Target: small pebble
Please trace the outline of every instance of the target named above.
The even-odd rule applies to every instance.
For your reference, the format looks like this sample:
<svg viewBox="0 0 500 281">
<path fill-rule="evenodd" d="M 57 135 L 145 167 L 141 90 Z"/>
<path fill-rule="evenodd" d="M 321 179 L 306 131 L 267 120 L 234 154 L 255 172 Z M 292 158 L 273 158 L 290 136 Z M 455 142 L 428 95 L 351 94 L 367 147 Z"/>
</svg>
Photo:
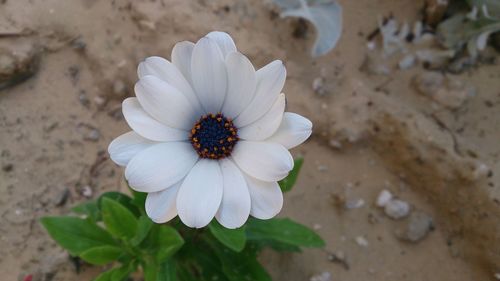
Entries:
<svg viewBox="0 0 500 281">
<path fill-rule="evenodd" d="M 416 243 L 420 241 L 426 237 L 429 232 L 434 229 L 433 221 L 432 217 L 422 212 L 413 212 L 410 216 L 406 226 L 404 230 L 396 231 L 396 236 L 401 239 L 407 241 Z"/>
<path fill-rule="evenodd" d="M 319 96 L 324 96 L 326 93 L 326 91 L 324 87 L 324 78 L 322 77 L 318 77 L 314 79 L 312 84 L 312 88 L 316 94 L 321 95 Z"/>
<path fill-rule="evenodd" d="M 494 275 L 497 280 L 500 280 L 500 273 L 497 273 Z"/>
<path fill-rule="evenodd" d="M 346 202 L 345 207 L 348 209 L 353 209 L 362 208 L 360 207 L 364 206 L 365 202 L 363 199 L 359 198 L 357 199 L 353 199 Z"/>
<path fill-rule="evenodd" d="M 359 236 L 355 238 L 356 243 L 360 246 L 363 247 L 368 247 L 369 243 L 363 236 Z"/>
<path fill-rule="evenodd" d="M 63 206 L 66 202 L 68 198 L 70 193 L 68 188 L 64 188 L 55 198 L 54 201 L 54 205 L 57 206 Z"/>
<path fill-rule="evenodd" d="M 85 139 L 87 140 L 94 141 L 98 141 L 100 137 L 101 136 L 99 131 L 96 129 L 94 129 L 90 131 L 88 135 L 87 135 Z"/>
<path fill-rule="evenodd" d="M 310 281 L 331 281 L 332 279 L 331 273 L 329 272 L 323 272 L 319 274 L 317 274 L 315 275 L 310 278 Z"/>
<path fill-rule="evenodd" d="M 92 197 L 93 193 L 93 191 L 91 187 L 87 185 L 82 188 L 81 192 L 83 196 L 88 198 Z"/>
<path fill-rule="evenodd" d="M 406 202 L 398 199 L 393 199 L 386 203 L 384 210 L 386 215 L 393 219 L 400 219 L 405 217 L 409 215 L 410 211 L 410 207 L 409 203 Z"/>
<path fill-rule="evenodd" d="M 316 230 L 318 230 L 322 228 L 322 226 L 321 225 L 316 223 L 316 224 L 313 225 L 313 229 Z"/>
<path fill-rule="evenodd" d="M 379 193 L 379 194 L 376 201 L 376 206 L 381 207 L 385 207 L 388 202 L 392 200 L 393 196 L 391 192 L 385 189 Z"/>
</svg>

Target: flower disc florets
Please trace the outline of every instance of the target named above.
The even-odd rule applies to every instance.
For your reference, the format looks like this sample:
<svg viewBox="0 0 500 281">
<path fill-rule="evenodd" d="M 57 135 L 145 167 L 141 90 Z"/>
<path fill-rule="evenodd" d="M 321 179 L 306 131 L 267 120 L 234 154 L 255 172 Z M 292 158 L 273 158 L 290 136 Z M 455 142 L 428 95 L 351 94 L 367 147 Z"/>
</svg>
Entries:
<svg viewBox="0 0 500 281">
<path fill-rule="evenodd" d="M 216 159 L 221 159 L 230 155 L 235 145 L 239 139 L 237 133 L 237 129 L 233 124 L 231 119 L 227 118 L 219 112 L 218 114 L 211 114 L 203 115 L 195 124 L 191 130 L 190 137 L 191 142 L 198 155 L 203 158 Z"/>
</svg>

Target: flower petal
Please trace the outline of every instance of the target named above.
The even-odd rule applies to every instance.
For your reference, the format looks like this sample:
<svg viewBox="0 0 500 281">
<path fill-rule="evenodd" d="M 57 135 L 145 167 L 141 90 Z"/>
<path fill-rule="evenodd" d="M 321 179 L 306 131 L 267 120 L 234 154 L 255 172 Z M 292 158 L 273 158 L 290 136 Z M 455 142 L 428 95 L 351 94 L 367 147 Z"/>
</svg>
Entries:
<svg viewBox="0 0 500 281">
<path fill-rule="evenodd" d="M 192 84 L 191 73 L 191 60 L 192 54 L 195 44 L 191 42 L 187 41 L 183 41 L 176 44 L 172 50 L 171 58 L 172 62 L 179 70 L 182 73 L 186 80 Z"/>
<path fill-rule="evenodd" d="M 186 142 L 169 142 L 156 144 L 133 157 L 125 169 L 125 177 L 130 185 L 134 190 L 142 192 L 156 192 L 165 189 L 181 180 L 189 171 L 198 160 L 198 156 L 195 152 L 190 143 Z"/>
<path fill-rule="evenodd" d="M 223 57 L 225 57 L 229 54 L 237 51 L 236 45 L 231 37 L 228 33 L 224 32 L 216 31 L 214 31 L 209 33 L 205 36 L 215 41 L 219 47 L 222 53 Z"/>
<path fill-rule="evenodd" d="M 238 135 L 241 139 L 250 140 L 263 140 L 269 137 L 274 134 L 281 124 L 285 107 L 285 102 L 286 102 L 284 94 L 280 94 L 269 111 L 263 116 L 255 122 L 243 127 L 238 130 Z"/>
<path fill-rule="evenodd" d="M 124 100 L 122 104 L 122 108 L 123 114 L 129 126 L 137 133 L 145 138 L 155 141 L 174 141 L 187 140 L 189 136 L 188 131 L 172 128 L 159 122 L 144 111 L 137 98 L 131 97 Z"/>
<path fill-rule="evenodd" d="M 227 95 L 224 102 L 222 109 L 223 114 L 227 117 L 234 118 L 238 116 L 252 100 L 255 94 L 256 82 L 256 75 L 255 70 L 251 62 L 245 56 L 238 52 L 233 52 L 226 56 L 225 62 L 227 67 L 228 83 Z"/>
<path fill-rule="evenodd" d="M 195 91 L 204 109 L 209 113 L 216 113 L 220 111 L 226 95 L 227 75 L 223 56 L 216 42 L 208 37 L 203 37 L 196 44 L 193 51 L 191 65 L 192 78 Z"/>
<path fill-rule="evenodd" d="M 276 143 L 248 141 L 240 140 L 236 145 L 232 153 L 232 157 L 241 169 L 248 174 L 258 179 L 265 181 L 277 181 L 286 177 L 290 170 L 292 170 L 294 162 L 290 152 L 281 145 Z"/>
<path fill-rule="evenodd" d="M 179 189 L 182 183 L 182 180 L 170 187 L 164 190 L 157 192 L 148 193 L 145 204 L 145 209 L 147 214 L 154 222 L 159 223 L 164 223 L 173 219 L 176 215 L 177 217 L 176 199 Z"/>
<path fill-rule="evenodd" d="M 266 140 L 266 141 L 279 143 L 288 149 L 294 148 L 304 142 L 311 135 L 312 131 L 312 122 L 306 118 L 298 114 L 293 113 L 289 112 L 285 112 L 280 126 L 273 136 Z"/>
<path fill-rule="evenodd" d="M 146 139 L 139 135 L 133 131 L 129 132 L 121 135 L 113 140 L 108 147 L 108 151 L 113 162 L 121 166 L 126 166 L 131 159 L 140 152 L 150 147 L 156 143 L 156 142 Z"/>
<path fill-rule="evenodd" d="M 135 93 L 141 105 L 147 113 L 162 123 L 174 128 L 190 130 L 198 116 L 196 116 L 195 111 L 186 97 L 178 90 L 162 80 L 154 76 L 147 75 L 141 78 L 135 85 Z"/>
<path fill-rule="evenodd" d="M 262 117 L 270 108 L 283 88 L 286 77 L 286 70 L 284 65 L 280 60 L 276 60 L 263 67 L 256 72 L 257 78 L 257 84 L 255 96 L 251 102 L 235 120 L 234 122 L 236 126 L 241 127 L 248 125 Z"/>
<path fill-rule="evenodd" d="M 250 195 L 251 199 L 251 209 L 250 214 L 254 217 L 260 219 L 269 219 L 275 216 L 279 213 L 282 208 L 283 204 L 283 195 L 278 183 L 276 182 L 269 182 L 261 181 L 255 178 L 245 174 L 245 177 Z"/>
<path fill-rule="evenodd" d="M 181 92 L 189 100 L 191 104 L 198 114 L 201 114 L 201 106 L 199 101 L 191 86 L 184 76 L 175 65 L 171 63 L 167 60 L 163 58 L 155 56 L 145 58 L 145 61 L 141 62 L 138 67 L 138 74 L 139 78 L 149 75 L 155 76 L 166 82 Z"/>
<path fill-rule="evenodd" d="M 251 203 L 247 185 L 242 173 L 232 160 L 226 158 L 219 161 L 223 178 L 223 190 L 222 201 L 216 216 L 217 221 L 226 228 L 233 229 L 242 226 L 248 218 L 250 211 Z"/>
<path fill-rule="evenodd" d="M 218 161 L 207 159 L 201 159 L 192 169 L 187 176 L 181 186 L 177 198 L 177 207 L 179 216 L 183 223 L 190 227 L 201 228 L 207 225 L 214 217 L 220 205 L 223 192 L 223 179 L 220 167 Z"/>
</svg>

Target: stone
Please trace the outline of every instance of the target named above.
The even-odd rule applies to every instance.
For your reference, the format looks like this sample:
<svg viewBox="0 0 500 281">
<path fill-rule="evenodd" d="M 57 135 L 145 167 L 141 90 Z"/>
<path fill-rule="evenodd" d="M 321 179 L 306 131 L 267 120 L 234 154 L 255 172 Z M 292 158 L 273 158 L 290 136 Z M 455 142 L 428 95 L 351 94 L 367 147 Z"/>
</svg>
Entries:
<svg viewBox="0 0 500 281">
<path fill-rule="evenodd" d="M 425 238 L 430 231 L 434 229 L 433 220 L 431 216 L 425 213 L 418 211 L 420 212 L 413 212 L 410 216 L 408 221 L 404 229 L 396 231 L 396 236 L 402 240 L 411 242 L 416 243 L 420 241 Z"/>
<path fill-rule="evenodd" d="M 359 236 L 355 238 L 356 243 L 360 246 L 363 247 L 368 247 L 369 243 L 363 236 Z"/>
<path fill-rule="evenodd" d="M 376 206 L 379 207 L 384 207 L 386 206 L 388 202 L 392 200 L 393 196 L 391 192 L 385 189 L 379 193 L 379 194 L 376 201 Z"/>
<path fill-rule="evenodd" d="M 23 39 L 17 39 L 9 38 L 0 42 L 0 90 L 16 85 L 26 80 L 34 75 L 38 71 L 40 58 L 41 50 L 35 43 L 30 40 L 22 38 Z"/>
<path fill-rule="evenodd" d="M 332 277 L 330 272 L 323 272 L 319 274 L 317 274 L 315 275 L 310 278 L 310 281 L 332 281 Z"/>
<path fill-rule="evenodd" d="M 410 212 L 410 204 L 402 200 L 397 199 L 393 199 L 386 203 L 384 210 L 385 214 L 389 217 L 393 219 L 401 219 L 408 216 Z"/>
</svg>

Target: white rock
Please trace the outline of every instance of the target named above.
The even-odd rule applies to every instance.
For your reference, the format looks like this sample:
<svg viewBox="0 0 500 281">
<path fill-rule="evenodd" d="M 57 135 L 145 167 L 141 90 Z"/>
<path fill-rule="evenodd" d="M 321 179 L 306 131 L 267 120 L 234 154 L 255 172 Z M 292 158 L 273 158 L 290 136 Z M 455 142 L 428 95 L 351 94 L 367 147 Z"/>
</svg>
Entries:
<svg viewBox="0 0 500 281">
<path fill-rule="evenodd" d="M 353 209 L 362 208 L 360 207 L 364 206 L 365 202 L 363 199 L 359 198 L 356 199 L 348 200 L 345 205 L 346 208 L 349 209 Z"/>
<path fill-rule="evenodd" d="M 381 207 L 385 207 L 388 202 L 392 200 L 393 196 L 391 192 L 385 189 L 379 193 L 379 194 L 376 201 L 376 206 Z"/>
<path fill-rule="evenodd" d="M 367 240 L 362 236 L 359 236 L 355 238 L 356 243 L 360 246 L 363 247 L 368 247 L 369 244 Z"/>
<path fill-rule="evenodd" d="M 395 200 L 390 200 L 385 206 L 385 214 L 391 218 L 396 219 L 400 219 L 405 217 L 409 215 L 410 211 L 410 207 L 409 203 L 406 202 L 398 199 L 393 199 Z"/>
<path fill-rule="evenodd" d="M 317 274 L 315 275 L 310 278 L 310 281 L 331 281 L 332 279 L 331 273 L 329 272 L 323 272 L 319 274 Z"/>
<path fill-rule="evenodd" d="M 497 280 L 500 280 L 500 273 L 497 273 L 494 275 Z"/>
</svg>

